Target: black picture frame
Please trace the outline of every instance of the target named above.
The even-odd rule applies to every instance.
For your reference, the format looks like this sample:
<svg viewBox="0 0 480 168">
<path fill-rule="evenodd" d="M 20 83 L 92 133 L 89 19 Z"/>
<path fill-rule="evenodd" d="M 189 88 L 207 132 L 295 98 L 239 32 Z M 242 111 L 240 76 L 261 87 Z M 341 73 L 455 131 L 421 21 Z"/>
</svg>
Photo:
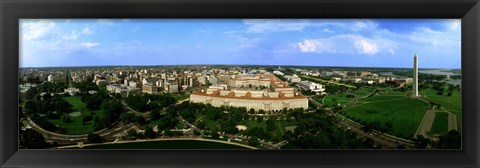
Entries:
<svg viewBox="0 0 480 168">
<path fill-rule="evenodd" d="M 0 0 L 0 35 L 1 39 L 0 76 L 0 167 L 169 167 L 365 167 L 479 167 L 479 135 L 480 55 L 480 4 L 478 0 L 142 0 L 138 1 L 132 0 L 9 0 Z M 461 18 L 462 86 L 462 107 L 463 111 L 462 128 L 462 150 L 18 150 L 18 118 L 17 114 L 18 104 L 19 22 L 20 18 Z"/>
</svg>

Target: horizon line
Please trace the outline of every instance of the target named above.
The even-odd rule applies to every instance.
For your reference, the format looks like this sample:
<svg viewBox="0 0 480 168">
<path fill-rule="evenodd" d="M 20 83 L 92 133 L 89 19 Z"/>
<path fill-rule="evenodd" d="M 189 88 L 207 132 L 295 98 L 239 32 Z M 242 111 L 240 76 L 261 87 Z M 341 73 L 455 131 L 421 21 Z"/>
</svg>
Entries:
<svg viewBox="0 0 480 168">
<path fill-rule="evenodd" d="M 66 68 L 87 67 L 145 67 L 166 66 L 222 66 L 220 65 L 227 66 L 278 66 L 297 67 L 329 67 L 350 68 L 380 68 L 391 69 L 400 68 L 405 69 L 414 68 L 412 67 L 378 67 L 356 66 L 326 66 L 320 65 L 322 66 L 310 65 L 270 65 L 248 64 L 166 64 L 164 65 L 91 65 L 69 66 L 55 66 L 33 67 L 19 67 L 19 69 L 38 68 Z M 457 70 L 461 70 L 461 68 L 443 67 L 436 67 L 432 68 L 428 67 L 430 68 L 418 68 L 421 69 L 446 69 Z"/>
</svg>

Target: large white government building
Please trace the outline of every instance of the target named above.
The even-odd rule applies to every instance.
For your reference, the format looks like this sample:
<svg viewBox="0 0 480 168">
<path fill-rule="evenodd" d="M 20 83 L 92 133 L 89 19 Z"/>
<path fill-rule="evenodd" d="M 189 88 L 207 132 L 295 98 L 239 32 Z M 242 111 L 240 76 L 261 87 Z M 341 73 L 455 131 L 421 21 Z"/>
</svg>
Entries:
<svg viewBox="0 0 480 168">
<path fill-rule="evenodd" d="M 286 83 L 278 79 L 272 74 L 259 74 L 257 75 L 247 75 L 237 78 L 229 80 L 228 85 L 224 85 L 212 86 L 205 90 L 193 92 L 190 97 L 190 101 L 194 103 L 199 103 L 210 104 L 216 107 L 225 106 L 244 107 L 248 110 L 253 109 L 256 111 L 263 110 L 269 112 L 277 112 L 285 109 L 301 108 L 308 109 L 308 98 L 304 96 Z"/>
</svg>

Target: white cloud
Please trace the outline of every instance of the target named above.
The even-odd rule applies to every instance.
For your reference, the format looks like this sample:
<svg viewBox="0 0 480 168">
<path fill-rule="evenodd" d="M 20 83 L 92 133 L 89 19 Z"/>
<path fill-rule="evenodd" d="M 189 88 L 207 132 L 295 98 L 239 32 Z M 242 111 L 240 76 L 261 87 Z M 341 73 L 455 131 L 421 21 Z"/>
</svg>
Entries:
<svg viewBox="0 0 480 168">
<path fill-rule="evenodd" d="M 352 25 L 348 24 L 343 26 L 348 26 L 353 31 L 359 31 L 367 29 L 373 29 L 377 28 L 378 25 L 373 21 L 371 20 L 355 20 L 353 24 Z"/>
<path fill-rule="evenodd" d="M 67 35 L 63 35 L 62 38 L 65 40 L 76 40 L 79 36 L 79 35 L 74 33 L 74 34 Z"/>
<path fill-rule="evenodd" d="M 454 31 L 459 30 L 461 27 L 461 19 L 452 19 L 450 22 L 450 29 Z"/>
<path fill-rule="evenodd" d="M 317 45 L 321 45 L 322 43 L 320 41 L 316 40 L 309 40 L 307 39 L 302 42 L 297 43 L 298 47 L 299 48 L 301 52 L 316 52 Z"/>
<path fill-rule="evenodd" d="M 354 54 L 375 55 L 380 52 L 384 52 L 395 56 L 395 48 L 394 42 L 382 39 L 372 39 L 368 38 L 358 35 L 346 34 L 338 35 L 326 38 L 314 39 L 304 39 L 303 41 L 296 44 L 296 48 L 301 52 L 308 53 L 333 53 Z"/>
<path fill-rule="evenodd" d="M 100 43 L 88 42 L 83 42 L 85 43 L 81 43 L 80 45 L 86 48 L 91 48 L 96 47 L 100 45 Z"/>
<path fill-rule="evenodd" d="M 335 31 L 333 31 L 327 28 L 326 28 L 322 30 L 323 32 L 330 33 L 335 33 Z"/>
<path fill-rule="evenodd" d="M 84 29 L 83 27 L 82 34 L 89 35 L 93 33 L 90 29 L 89 27 L 85 27 Z"/>
<path fill-rule="evenodd" d="M 26 21 L 22 22 L 21 27 L 22 33 L 20 34 L 24 37 L 21 37 L 26 40 L 37 40 L 42 38 L 46 36 L 47 34 L 52 32 L 52 31 L 55 27 L 55 23 L 49 20 L 39 20 L 34 22 L 32 21 Z"/>
<path fill-rule="evenodd" d="M 321 29 L 324 32 L 331 33 L 335 33 L 330 29 L 339 29 L 357 32 L 360 31 L 376 29 L 378 25 L 375 21 L 367 19 L 361 19 L 350 21 L 352 20 L 332 19 L 307 20 L 303 19 L 246 19 L 242 21 L 246 27 L 245 32 L 250 33 L 257 33 L 276 32 L 297 31 L 301 31 L 308 27 L 315 27 L 320 28 L 325 27 L 327 28 Z"/>
<path fill-rule="evenodd" d="M 247 20 L 243 20 L 243 22 L 247 27 L 246 31 L 250 33 L 257 33 L 274 32 L 295 31 L 299 31 L 303 30 L 307 25 L 308 27 L 308 22 L 305 20 L 288 20 L 260 19 L 245 19 Z"/>
<path fill-rule="evenodd" d="M 460 45 L 460 31 L 438 31 L 423 27 L 424 28 L 419 28 L 415 31 L 409 35 L 409 39 L 414 42 L 419 43 L 432 45 L 435 47 L 451 47 L 456 45 Z"/>
<path fill-rule="evenodd" d="M 373 55 L 379 52 L 377 45 L 367 41 L 363 39 L 357 39 L 355 42 L 355 47 L 362 53 L 370 55 Z"/>
<path fill-rule="evenodd" d="M 248 49 L 254 48 L 258 47 L 255 45 L 247 44 L 243 44 L 239 46 L 241 47 L 239 48 L 244 49 Z"/>
<path fill-rule="evenodd" d="M 110 19 L 98 19 L 97 22 L 98 24 L 103 25 L 114 25 L 114 21 Z"/>
</svg>

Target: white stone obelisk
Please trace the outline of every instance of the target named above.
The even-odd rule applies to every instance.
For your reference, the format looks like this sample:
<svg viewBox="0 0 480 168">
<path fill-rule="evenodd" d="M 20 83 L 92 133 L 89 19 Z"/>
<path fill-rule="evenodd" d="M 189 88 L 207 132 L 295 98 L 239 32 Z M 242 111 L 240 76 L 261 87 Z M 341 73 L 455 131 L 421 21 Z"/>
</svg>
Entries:
<svg viewBox="0 0 480 168">
<path fill-rule="evenodd" d="M 413 97 L 417 97 L 419 96 L 418 93 L 418 61 L 416 53 L 415 53 L 414 57 L 413 74 L 413 86 L 412 91 L 413 91 L 412 95 Z"/>
</svg>

